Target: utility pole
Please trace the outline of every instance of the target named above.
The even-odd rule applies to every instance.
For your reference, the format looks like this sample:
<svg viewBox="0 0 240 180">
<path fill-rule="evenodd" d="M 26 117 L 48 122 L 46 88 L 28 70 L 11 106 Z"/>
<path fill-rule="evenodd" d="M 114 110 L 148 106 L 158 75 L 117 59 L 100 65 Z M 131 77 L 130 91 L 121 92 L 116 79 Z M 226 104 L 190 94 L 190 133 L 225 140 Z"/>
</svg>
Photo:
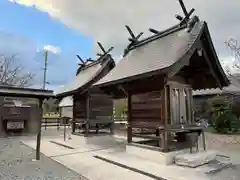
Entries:
<svg viewBox="0 0 240 180">
<path fill-rule="evenodd" d="M 41 138 L 41 130 L 42 124 L 43 108 L 43 99 L 39 99 L 39 108 L 41 112 L 40 115 L 41 117 L 39 123 L 39 127 L 37 135 L 36 150 L 36 160 L 40 160 L 40 154 Z M 48 52 L 46 49 L 45 53 L 44 64 L 44 72 L 43 85 L 42 89 L 45 89 L 45 86 L 47 82 L 46 83 L 47 68 L 48 56 Z"/>
<path fill-rule="evenodd" d="M 48 60 L 48 52 L 46 49 L 45 53 L 44 64 L 44 74 L 43 81 L 43 85 L 42 89 L 46 89 L 45 88 L 47 82 L 46 81 L 47 70 Z"/>
</svg>

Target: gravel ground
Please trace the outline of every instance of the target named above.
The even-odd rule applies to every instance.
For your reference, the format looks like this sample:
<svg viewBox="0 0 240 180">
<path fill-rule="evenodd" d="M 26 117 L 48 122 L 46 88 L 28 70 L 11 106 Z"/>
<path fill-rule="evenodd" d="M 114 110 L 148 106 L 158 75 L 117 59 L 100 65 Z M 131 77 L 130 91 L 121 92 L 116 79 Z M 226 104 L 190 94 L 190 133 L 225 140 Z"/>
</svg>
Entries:
<svg viewBox="0 0 240 180">
<path fill-rule="evenodd" d="M 34 161 L 35 155 L 35 151 L 31 148 L 21 143 L 18 138 L 2 138 L 0 141 L 0 180 L 58 180 L 87 180 L 86 178 L 82 177 L 77 173 L 70 170 L 64 166 L 58 163 L 43 155 L 41 155 L 41 161 Z"/>
</svg>

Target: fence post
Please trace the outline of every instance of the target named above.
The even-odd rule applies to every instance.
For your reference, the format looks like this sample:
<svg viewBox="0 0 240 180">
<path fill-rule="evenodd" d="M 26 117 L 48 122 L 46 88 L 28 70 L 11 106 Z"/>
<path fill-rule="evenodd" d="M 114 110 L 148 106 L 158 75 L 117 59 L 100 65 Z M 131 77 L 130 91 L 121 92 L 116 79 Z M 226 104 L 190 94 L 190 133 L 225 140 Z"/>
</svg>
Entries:
<svg viewBox="0 0 240 180">
<path fill-rule="evenodd" d="M 57 130 L 59 130 L 60 124 L 59 118 L 57 118 Z"/>
<path fill-rule="evenodd" d="M 46 118 L 44 118 L 45 124 L 45 131 L 47 128 L 47 122 Z"/>
</svg>

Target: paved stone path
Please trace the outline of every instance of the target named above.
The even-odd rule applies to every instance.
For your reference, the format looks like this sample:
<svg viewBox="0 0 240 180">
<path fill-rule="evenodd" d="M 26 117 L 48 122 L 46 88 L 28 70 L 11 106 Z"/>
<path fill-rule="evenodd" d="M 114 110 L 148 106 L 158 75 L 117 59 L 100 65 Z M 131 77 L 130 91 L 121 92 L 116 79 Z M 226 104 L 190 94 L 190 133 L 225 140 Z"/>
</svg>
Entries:
<svg viewBox="0 0 240 180">
<path fill-rule="evenodd" d="M 215 173 L 211 175 L 209 175 L 209 179 L 212 180 L 239 180 L 240 178 L 240 165 L 236 165 L 232 167 L 230 167 L 219 172 L 215 174 Z"/>
<path fill-rule="evenodd" d="M 76 149 L 67 151 L 80 151 L 71 155 L 66 155 L 64 151 L 60 149 L 65 149 L 67 148 L 56 147 L 60 153 L 60 155 L 51 159 L 41 154 L 41 161 L 32 161 L 35 157 L 35 151 L 30 147 L 19 142 L 24 138 L 0 139 L 0 180 L 35 180 L 33 179 L 42 180 L 86 180 L 86 178 L 82 177 L 78 174 L 76 172 L 80 173 L 84 175 L 89 174 L 92 176 L 88 177 L 92 180 L 97 180 L 102 179 L 99 177 L 108 177 L 112 180 L 144 179 L 142 180 L 152 179 L 145 176 L 141 176 L 140 174 L 131 172 L 123 168 L 117 167 L 99 160 L 94 159 L 90 153 L 92 151 L 96 153 L 100 151 L 106 151 L 107 154 L 112 149 L 108 147 L 107 150 L 101 150 L 95 151 L 98 149 L 103 149 L 106 145 L 103 138 L 98 142 L 87 141 L 88 145 L 86 147 L 81 143 L 79 146 L 79 139 L 77 139 L 76 144 L 73 137 L 71 145 Z M 221 153 L 225 155 L 230 156 L 233 161 L 235 166 L 222 170 L 222 171 L 205 176 L 206 180 L 240 180 L 240 152 L 235 151 L 231 152 L 227 148 L 224 152 L 222 148 L 213 148 L 220 150 Z M 49 138 L 57 140 L 63 139 L 63 132 L 52 129 L 52 130 L 43 131 L 43 138 L 41 150 L 45 150 L 45 155 L 46 154 L 58 153 L 53 149 L 49 149 L 44 148 L 44 140 Z M 34 144 L 33 148 L 35 147 L 35 143 L 36 137 L 27 137 L 26 140 L 33 140 Z M 115 178 L 116 176 L 109 177 L 109 172 L 110 168 L 112 174 L 118 174 L 118 178 Z M 72 164 L 71 170 L 60 164 L 59 163 L 67 165 Z M 188 178 L 185 179 L 178 176 L 178 179 L 188 180 Z M 113 140 L 109 139 L 106 144 Z M 113 143 L 115 147 L 117 145 Z M 89 172 L 95 172 L 93 174 Z M 161 176 L 164 175 L 160 173 Z"/>
<path fill-rule="evenodd" d="M 3 180 L 36 180 L 86 180 L 86 178 L 82 177 L 78 174 L 62 165 L 43 155 L 41 155 L 41 161 L 34 161 L 35 155 L 35 151 L 31 148 L 21 143 L 19 138 L 14 138 L 12 139 L 8 138 L 1 138 L 0 141 L 0 179 Z"/>
</svg>

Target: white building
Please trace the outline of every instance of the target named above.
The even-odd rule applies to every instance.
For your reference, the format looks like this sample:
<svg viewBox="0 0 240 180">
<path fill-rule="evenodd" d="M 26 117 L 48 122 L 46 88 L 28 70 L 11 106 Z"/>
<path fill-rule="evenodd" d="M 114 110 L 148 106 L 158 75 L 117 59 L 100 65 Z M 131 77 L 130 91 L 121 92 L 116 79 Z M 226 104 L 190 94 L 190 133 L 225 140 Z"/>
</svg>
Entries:
<svg viewBox="0 0 240 180">
<path fill-rule="evenodd" d="M 65 116 L 66 117 L 72 118 L 73 114 L 73 101 L 72 96 L 69 96 L 64 98 L 60 101 L 59 105 L 60 111 L 60 116 L 63 117 Z"/>
</svg>

